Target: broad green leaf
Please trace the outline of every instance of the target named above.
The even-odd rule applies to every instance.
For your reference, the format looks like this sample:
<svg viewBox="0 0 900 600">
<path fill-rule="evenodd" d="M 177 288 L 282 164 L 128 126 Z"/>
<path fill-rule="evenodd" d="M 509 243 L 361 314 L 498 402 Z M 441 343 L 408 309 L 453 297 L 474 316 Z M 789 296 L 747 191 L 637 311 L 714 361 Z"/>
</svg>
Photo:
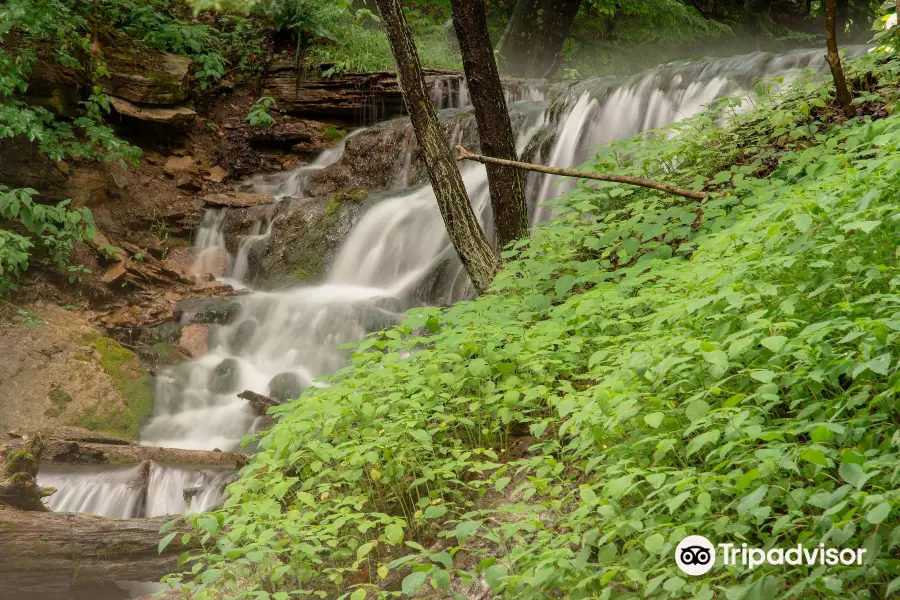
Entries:
<svg viewBox="0 0 900 600">
<path fill-rule="evenodd" d="M 421 572 L 414 572 L 406 576 L 401 583 L 401 588 L 403 593 L 410 596 L 415 595 L 425 582 L 427 578 L 427 573 L 419 571 Z"/>
<path fill-rule="evenodd" d="M 890 504 L 883 502 L 877 505 L 868 511 L 865 518 L 870 524 L 876 525 L 884 521 L 890 513 L 891 509 Z"/>
</svg>

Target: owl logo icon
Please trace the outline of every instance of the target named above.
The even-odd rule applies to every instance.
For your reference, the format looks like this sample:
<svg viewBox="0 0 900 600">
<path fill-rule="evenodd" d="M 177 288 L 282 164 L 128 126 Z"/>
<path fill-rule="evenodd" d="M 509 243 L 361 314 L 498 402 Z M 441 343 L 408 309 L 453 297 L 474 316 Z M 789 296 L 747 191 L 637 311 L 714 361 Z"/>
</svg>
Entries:
<svg viewBox="0 0 900 600">
<path fill-rule="evenodd" d="M 705 537 L 696 535 L 692 535 L 683 539 L 678 545 L 675 550 L 675 557 L 677 566 L 685 573 L 689 575 L 696 576 L 702 575 L 710 571 L 715 564 L 715 549 L 712 543 Z"/>
</svg>

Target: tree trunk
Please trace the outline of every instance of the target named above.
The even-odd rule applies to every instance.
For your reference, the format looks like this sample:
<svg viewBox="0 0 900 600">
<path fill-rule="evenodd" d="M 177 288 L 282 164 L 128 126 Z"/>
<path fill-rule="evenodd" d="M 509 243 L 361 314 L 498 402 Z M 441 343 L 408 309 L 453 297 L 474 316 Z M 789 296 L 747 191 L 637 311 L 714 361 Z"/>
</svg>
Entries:
<svg viewBox="0 0 900 600">
<path fill-rule="evenodd" d="M 518 0 L 498 46 L 498 50 L 501 56 L 504 73 L 522 77 L 545 78 L 551 75 L 579 8 L 580 0 Z"/>
<path fill-rule="evenodd" d="M 42 436 L 36 436 L 24 442 L 16 442 L 0 445 L 0 513 L 9 508 L 30 511 L 48 511 L 41 499 L 53 493 L 53 488 L 40 488 L 37 483 L 37 475 L 44 443 Z"/>
<path fill-rule="evenodd" d="M 0 598 L 39 598 L 43 600 L 67 599 L 71 597 L 71 588 L 77 584 L 123 581 L 157 581 L 162 577 L 178 570 L 177 556 L 187 548 L 174 539 L 160 555 L 157 550 L 162 535 L 158 530 L 174 516 L 139 519 L 117 519 L 77 514 L 61 514 L 0 510 Z"/>
<path fill-rule="evenodd" d="M 499 268 L 499 258 L 488 242 L 476 218 L 449 145 L 441 129 L 425 83 L 416 48 L 399 0 L 376 0 L 382 17 L 397 65 L 401 89 L 419 145 L 422 152 L 439 208 L 451 240 L 476 289 L 481 293 L 487 289 Z"/>
<path fill-rule="evenodd" d="M 483 0 L 451 0 L 453 21 L 461 52 L 463 64 L 474 109 L 482 153 L 502 159 L 517 160 L 514 136 L 490 40 Z M 507 244 L 528 235 L 528 217 L 522 178 L 518 170 L 508 167 L 488 164 L 487 171 L 494 225 L 498 248 L 504 248 Z"/>
<path fill-rule="evenodd" d="M 116 445 L 97 443 L 89 443 L 65 440 L 50 440 L 45 443 L 44 452 L 40 460 L 41 464 L 62 465 L 137 464 L 147 461 L 152 461 L 169 464 L 216 467 L 240 468 L 246 465 L 248 461 L 247 455 L 241 453 L 198 450 L 189 450 L 137 445 Z"/>
<path fill-rule="evenodd" d="M 836 0 L 826 0 L 825 6 L 826 10 L 826 22 L 827 58 L 836 88 L 836 95 L 845 115 L 850 118 L 856 115 L 855 107 L 851 104 L 852 100 L 843 71 L 837 44 L 835 26 Z"/>
</svg>

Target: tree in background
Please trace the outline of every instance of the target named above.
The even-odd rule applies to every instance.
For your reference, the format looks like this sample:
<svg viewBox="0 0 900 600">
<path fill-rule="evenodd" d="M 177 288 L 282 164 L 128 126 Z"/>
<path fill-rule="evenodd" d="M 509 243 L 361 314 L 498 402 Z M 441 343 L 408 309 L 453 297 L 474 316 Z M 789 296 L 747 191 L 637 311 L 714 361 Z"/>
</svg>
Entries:
<svg viewBox="0 0 900 600">
<path fill-rule="evenodd" d="M 430 99 L 412 34 L 403 12 L 400 0 L 376 0 L 397 65 L 401 89 L 447 231 L 460 259 L 478 292 L 485 292 L 499 269 L 499 257 L 489 243 L 473 211 L 453 154 L 439 124 L 436 111 Z"/>
<path fill-rule="evenodd" d="M 452 0 L 452 16 L 477 123 L 482 154 L 508 160 L 517 160 L 515 141 L 494 55 L 492 50 L 483 0 Z M 488 164 L 487 169 L 495 234 L 500 248 L 528 234 L 528 217 L 522 177 L 518 169 Z"/>
<path fill-rule="evenodd" d="M 848 89 L 845 76 L 843 71 L 836 38 L 836 28 L 835 24 L 836 10 L 836 0 L 826 0 L 826 26 L 827 58 L 836 88 L 836 96 L 847 118 L 855 116 L 855 107 L 851 104 L 852 98 Z"/>
<path fill-rule="evenodd" d="M 579 9 L 580 0 L 518 0 L 498 46 L 498 50 L 503 60 L 503 69 L 505 73 L 519 77 L 536 78 L 549 77 L 559 61 L 559 57 Z"/>
</svg>

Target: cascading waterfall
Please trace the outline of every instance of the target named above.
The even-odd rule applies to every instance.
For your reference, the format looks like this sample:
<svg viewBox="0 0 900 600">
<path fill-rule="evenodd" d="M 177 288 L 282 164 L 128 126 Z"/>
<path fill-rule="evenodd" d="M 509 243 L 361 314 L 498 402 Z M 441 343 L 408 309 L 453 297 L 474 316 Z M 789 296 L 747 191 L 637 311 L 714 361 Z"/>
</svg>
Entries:
<svg viewBox="0 0 900 600">
<path fill-rule="evenodd" d="M 471 295 L 472 289 L 449 241 L 430 185 L 398 191 L 370 207 L 349 234 L 323 283 L 276 292 L 254 291 L 240 298 L 240 311 L 231 324 L 216 329 L 207 356 L 171 368 L 157 377 L 154 415 L 142 431 L 142 443 L 180 448 L 232 450 L 243 436 L 253 430 L 256 419 L 236 394 L 249 389 L 282 401 L 296 397 L 318 377 L 343 366 L 345 358 L 335 347 L 398 321 L 411 305 L 449 303 Z M 521 152 L 544 128 L 552 127 L 555 140 L 540 161 L 560 167 L 577 166 L 588 157 L 592 146 L 674 122 L 696 113 L 717 97 L 750 89 L 757 79 L 807 67 L 820 69 L 824 62 L 820 50 L 777 56 L 759 53 L 750 56 L 670 64 L 627 79 L 582 81 L 567 87 L 547 110 L 540 106 L 519 128 L 517 146 Z M 131 494 L 134 473 L 124 468 L 95 473 L 41 470 L 41 484 L 61 488 L 49 503 L 56 510 L 81 511 L 122 516 L 142 507 L 152 514 L 201 510 L 219 501 L 227 474 L 154 465 L 143 504 Z M 286 202 L 305 196 L 310 175 L 338 160 L 346 147 L 342 144 L 322 153 L 312 165 L 284 173 L 256 176 L 241 189 L 274 195 Z M 272 211 L 261 211 L 257 224 L 229 263 L 223 280 L 246 287 L 247 254 L 252 246 L 266 243 L 272 227 Z M 197 269 L 209 271 L 209 257 L 223 250 L 225 210 L 209 211 L 196 238 Z M 552 212 L 541 204 L 572 187 L 572 182 L 529 175 L 531 223 L 547 219 Z M 468 163 L 462 166 L 462 175 L 477 215 L 490 231 L 490 209 L 484 166 Z M 406 185 L 413 141 L 410 135 L 408 147 L 399 157 L 398 186 Z M 465 101 L 464 84 L 457 77 L 458 90 L 435 97 Z M 517 90 L 519 97 L 542 98 L 543 90 Z M 193 490 L 190 502 L 185 504 L 184 489 Z"/>
</svg>

